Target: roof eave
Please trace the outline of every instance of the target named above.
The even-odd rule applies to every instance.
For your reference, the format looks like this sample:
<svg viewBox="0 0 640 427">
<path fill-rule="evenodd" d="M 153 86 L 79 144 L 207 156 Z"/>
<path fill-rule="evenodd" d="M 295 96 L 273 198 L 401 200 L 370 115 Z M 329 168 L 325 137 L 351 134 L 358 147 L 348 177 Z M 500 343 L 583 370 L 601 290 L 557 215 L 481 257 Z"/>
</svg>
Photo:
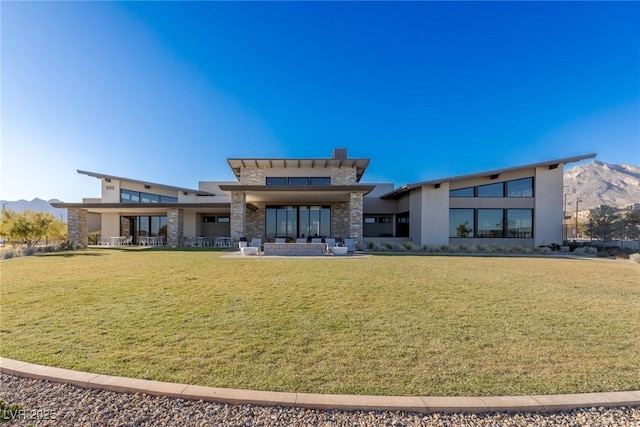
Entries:
<svg viewBox="0 0 640 427">
<path fill-rule="evenodd" d="M 193 193 L 199 196 L 215 196 L 214 193 L 207 192 L 199 190 L 173 186 L 169 185 L 145 181 L 105 174 L 81 170 L 77 170 L 77 173 L 82 174 L 100 179 L 112 179 L 145 185 L 161 187 L 176 191 Z"/>
<path fill-rule="evenodd" d="M 406 184 L 379 197 L 382 199 L 394 198 L 402 194 L 426 185 L 434 185 L 448 182 L 493 175 L 497 175 L 523 169 L 529 169 L 544 166 L 550 166 L 571 163 L 591 158 L 595 158 L 598 153 L 590 153 L 588 154 L 575 156 L 523 165 L 469 174 L 443 178 L 430 180 L 411 184 Z"/>
</svg>

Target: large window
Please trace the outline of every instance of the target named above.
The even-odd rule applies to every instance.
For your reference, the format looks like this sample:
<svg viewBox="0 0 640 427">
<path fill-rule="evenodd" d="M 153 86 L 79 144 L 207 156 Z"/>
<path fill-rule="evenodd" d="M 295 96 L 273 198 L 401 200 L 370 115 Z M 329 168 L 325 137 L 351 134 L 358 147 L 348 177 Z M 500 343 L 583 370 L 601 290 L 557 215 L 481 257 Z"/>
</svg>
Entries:
<svg viewBox="0 0 640 427">
<path fill-rule="evenodd" d="M 146 237 L 155 237 L 162 236 L 166 237 L 167 233 L 167 216 L 129 216 L 127 217 L 121 217 L 121 235 L 134 236 L 136 239 L 141 236 Z"/>
<path fill-rule="evenodd" d="M 121 191 L 121 203 L 177 203 L 178 199 L 175 197 L 153 194 L 123 189 Z"/>
<path fill-rule="evenodd" d="M 286 185 L 287 181 L 286 177 L 267 177 L 266 180 L 266 185 Z"/>
<path fill-rule="evenodd" d="M 449 210 L 449 238 L 470 238 L 474 237 L 479 238 L 533 238 L 533 209 L 459 209 L 453 208 Z"/>
<path fill-rule="evenodd" d="M 474 187 L 468 187 L 466 188 L 457 189 L 453 190 L 450 190 L 450 197 L 474 197 Z"/>
<path fill-rule="evenodd" d="M 477 209 L 477 237 L 484 238 L 500 238 L 504 237 L 504 213 L 503 209 Z"/>
<path fill-rule="evenodd" d="M 313 185 L 311 186 L 322 185 L 331 185 L 331 177 L 266 177 L 265 181 L 266 185 L 285 185 L 306 186 Z"/>
<path fill-rule="evenodd" d="M 500 198 L 504 197 L 523 198 L 527 198 L 534 197 L 534 177 L 526 178 L 477 186 L 450 190 L 449 195 L 451 198 L 464 197 L 489 197 Z"/>
<path fill-rule="evenodd" d="M 293 239 L 299 237 L 331 237 L 331 211 L 330 206 L 267 206 L 265 220 L 265 234 L 267 238 L 282 237 L 287 237 Z"/>
<path fill-rule="evenodd" d="M 479 186 L 477 188 L 477 197 L 493 197 L 500 198 L 504 196 L 504 182 L 499 182 L 501 183 L 497 183 Z"/>
<path fill-rule="evenodd" d="M 507 183 L 507 197 L 513 197 L 528 198 L 533 197 L 533 178 L 527 178 L 523 179 L 509 181 Z"/>
<path fill-rule="evenodd" d="M 532 216 L 532 210 L 528 209 L 507 209 L 507 236 L 517 238 L 529 238 L 533 237 Z"/>
<path fill-rule="evenodd" d="M 462 238 L 474 236 L 474 209 L 450 209 L 449 226 L 449 237 L 458 237 Z"/>
</svg>

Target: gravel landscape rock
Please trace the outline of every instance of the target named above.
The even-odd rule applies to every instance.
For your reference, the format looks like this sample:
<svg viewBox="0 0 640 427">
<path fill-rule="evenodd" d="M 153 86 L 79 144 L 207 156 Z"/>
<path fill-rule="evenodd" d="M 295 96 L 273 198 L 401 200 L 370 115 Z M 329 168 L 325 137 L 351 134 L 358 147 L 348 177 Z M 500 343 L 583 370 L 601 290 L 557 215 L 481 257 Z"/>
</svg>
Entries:
<svg viewBox="0 0 640 427">
<path fill-rule="evenodd" d="M 84 389 L 71 385 L 23 378 L 0 374 L 0 398 L 10 404 L 18 403 L 24 408 L 17 417 L 3 425 L 10 426 L 240 426 L 246 427 L 263 426 L 391 426 L 399 427 L 407 426 L 492 426 L 547 426 L 640 427 L 640 407 L 591 408 L 552 413 L 425 414 L 398 412 L 333 411 L 278 407 L 263 407 L 251 405 L 232 405 L 137 394 L 118 393 L 109 391 Z"/>
</svg>

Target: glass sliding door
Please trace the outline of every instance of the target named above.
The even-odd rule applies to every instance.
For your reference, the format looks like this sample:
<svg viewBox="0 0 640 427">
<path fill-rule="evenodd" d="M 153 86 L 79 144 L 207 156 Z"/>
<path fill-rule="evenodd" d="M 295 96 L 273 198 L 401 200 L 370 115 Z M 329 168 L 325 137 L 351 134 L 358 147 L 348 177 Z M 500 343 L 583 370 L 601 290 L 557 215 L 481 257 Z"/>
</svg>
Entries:
<svg viewBox="0 0 640 427">
<path fill-rule="evenodd" d="M 267 239 L 272 239 L 276 237 L 285 237 L 290 239 L 314 237 L 331 237 L 331 211 L 330 206 L 267 206 L 265 216 L 265 235 Z"/>
</svg>

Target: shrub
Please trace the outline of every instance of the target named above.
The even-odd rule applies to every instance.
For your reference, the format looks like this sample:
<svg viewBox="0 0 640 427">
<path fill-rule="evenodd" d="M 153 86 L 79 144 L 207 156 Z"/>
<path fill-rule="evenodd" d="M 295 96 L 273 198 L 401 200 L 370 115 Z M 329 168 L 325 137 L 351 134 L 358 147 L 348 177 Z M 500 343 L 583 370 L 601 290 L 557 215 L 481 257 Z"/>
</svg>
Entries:
<svg viewBox="0 0 640 427">
<path fill-rule="evenodd" d="M 22 249 L 22 255 L 25 256 L 30 256 L 34 255 L 35 251 L 35 248 L 31 247 L 27 247 Z"/>
<path fill-rule="evenodd" d="M 548 247 L 544 247 L 540 248 L 540 253 L 546 255 L 550 254 L 552 253 L 552 249 Z"/>
<path fill-rule="evenodd" d="M 383 250 L 389 251 L 393 250 L 393 247 L 394 245 L 388 242 L 386 243 L 384 243 L 382 247 L 383 247 Z"/>
<path fill-rule="evenodd" d="M 392 245 L 391 246 L 391 250 L 394 252 L 402 252 L 404 250 L 404 246 L 402 246 L 398 244 L 394 244 Z"/>
<path fill-rule="evenodd" d="M 633 262 L 634 263 L 640 263 L 640 253 L 634 253 L 629 256 L 629 261 Z"/>
<path fill-rule="evenodd" d="M 503 251 L 503 250 L 502 246 L 498 245 L 491 245 L 491 252 L 495 253 L 499 253 Z"/>
<path fill-rule="evenodd" d="M 59 246 L 61 251 L 72 250 L 74 249 L 74 245 L 68 240 L 64 241 L 62 241 Z"/>
<path fill-rule="evenodd" d="M 10 259 L 16 256 L 16 254 L 15 250 L 11 249 L 8 250 L 4 252 L 3 251 L 2 258 L 5 259 Z"/>
<path fill-rule="evenodd" d="M 404 250 L 410 251 L 414 249 L 413 247 L 413 243 L 411 242 L 403 242 L 401 245 Z"/>
<path fill-rule="evenodd" d="M 101 240 L 102 235 L 100 231 L 96 231 L 88 234 L 88 244 L 91 245 L 98 245 Z"/>
<path fill-rule="evenodd" d="M 467 251 L 468 247 L 468 246 L 463 244 L 459 244 L 457 247 L 457 250 L 461 252 L 463 252 Z"/>
<path fill-rule="evenodd" d="M 485 252 L 487 250 L 487 246 L 486 246 L 483 244 L 477 244 L 476 247 L 477 251 L 480 252 Z"/>
<path fill-rule="evenodd" d="M 449 251 L 449 249 L 450 249 L 448 245 L 443 245 L 440 247 L 440 251 L 445 252 Z"/>
<path fill-rule="evenodd" d="M 523 252 L 523 248 L 521 246 L 518 245 L 510 247 L 510 252 L 513 253 L 521 253 Z"/>
<path fill-rule="evenodd" d="M 44 247 L 43 250 L 44 253 L 50 253 L 55 251 L 55 248 L 53 246 L 49 245 Z"/>
</svg>

